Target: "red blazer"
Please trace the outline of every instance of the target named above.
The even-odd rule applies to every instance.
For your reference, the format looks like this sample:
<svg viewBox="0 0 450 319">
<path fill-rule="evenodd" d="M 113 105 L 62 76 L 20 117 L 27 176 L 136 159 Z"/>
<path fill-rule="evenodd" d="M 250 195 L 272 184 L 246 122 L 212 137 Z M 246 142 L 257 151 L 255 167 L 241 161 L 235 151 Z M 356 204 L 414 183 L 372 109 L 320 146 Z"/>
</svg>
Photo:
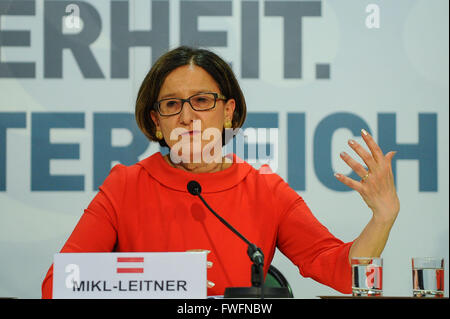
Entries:
<svg viewBox="0 0 450 319">
<path fill-rule="evenodd" d="M 265 275 L 277 248 L 295 264 L 303 277 L 310 277 L 343 293 L 351 293 L 351 269 L 348 256 L 351 243 L 344 243 L 335 237 L 315 218 L 302 198 L 281 178 L 266 166 L 258 170 L 233 155 L 234 162 L 231 167 L 219 172 L 195 174 L 171 167 L 159 152 L 131 166 L 117 165 L 113 168 L 96 195 L 85 211 L 61 252 L 148 252 L 185 251 L 191 249 L 209 249 L 208 260 L 213 261 L 213 267 L 208 270 L 208 279 L 216 284 L 208 290 L 208 295 L 223 295 L 226 287 L 236 287 L 251 286 L 250 273 L 251 263 L 248 258 L 246 244 L 228 229 L 204 207 L 199 198 L 188 193 L 186 188 L 188 181 L 195 180 L 202 185 L 202 195 L 212 208 L 252 242 L 262 249 L 265 257 Z M 42 298 L 52 298 L 52 265 L 42 283 Z"/>
</svg>

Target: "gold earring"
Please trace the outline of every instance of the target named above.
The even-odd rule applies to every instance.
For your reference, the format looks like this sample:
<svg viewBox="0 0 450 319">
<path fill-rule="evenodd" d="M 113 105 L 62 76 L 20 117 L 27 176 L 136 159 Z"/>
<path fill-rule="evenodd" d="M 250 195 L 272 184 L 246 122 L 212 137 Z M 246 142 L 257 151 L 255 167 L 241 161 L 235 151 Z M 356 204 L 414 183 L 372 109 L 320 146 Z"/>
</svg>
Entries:
<svg viewBox="0 0 450 319">
<path fill-rule="evenodd" d="M 158 140 L 162 140 L 163 139 L 163 135 L 161 131 L 159 130 L 158 129 L 155 133 L 155 135 Z"/>
<path fill-rule="evenodd" d="M 224 128 L 232 128 L 232 121 L 228 119 L 224 122 Z"/>
</svg>

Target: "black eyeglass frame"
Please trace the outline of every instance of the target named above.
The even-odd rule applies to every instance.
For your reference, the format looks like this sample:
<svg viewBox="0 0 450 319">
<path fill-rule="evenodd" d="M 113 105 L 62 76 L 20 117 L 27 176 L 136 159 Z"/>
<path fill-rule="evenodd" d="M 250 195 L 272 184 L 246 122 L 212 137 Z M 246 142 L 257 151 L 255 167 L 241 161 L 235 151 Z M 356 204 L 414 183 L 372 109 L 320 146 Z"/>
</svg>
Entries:
<svg viewBox="0 0 450 319">
<path fill-rule="evenodd" d="M 187 102 L 194 111 L 202 112 L 203 111 L 208 111 L 214 108 L 215 108 L 217 100 L 222 100 L 226 101 L 228 99 L 223 95 L 218 93 L 212 92 L 200 92 L 202 93 L 197 93 L 191 96 L 186 99 L 178 98 L 166 98 L 155 102 L 154 106 L 160 115 L 166 117 L 172 116 L 180 114 L 183 109 L 185 102 Z M 194 108 L 194 107 L 191 103 L 191 98 L 203 94 L 212 94 L 214 97 L 214 104 L 211 108 L 198 110 Z M 181 107 L 179 111 L 179 112 L 172 114 L 162 114 L 160 110 L 160 103 L 167 100 L 177 100 L 181 101 Z"/>
</svg>

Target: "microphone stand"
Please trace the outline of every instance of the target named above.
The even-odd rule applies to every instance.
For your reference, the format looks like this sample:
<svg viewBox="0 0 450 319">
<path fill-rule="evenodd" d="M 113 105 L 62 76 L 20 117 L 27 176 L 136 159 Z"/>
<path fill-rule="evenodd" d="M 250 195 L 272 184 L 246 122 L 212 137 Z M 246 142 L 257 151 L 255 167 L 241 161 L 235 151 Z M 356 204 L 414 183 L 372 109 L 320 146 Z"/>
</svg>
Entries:
<svg viewBox="0 0 450 319">
<path fill-rule="evenodd" d="M 201 187 L 199 183 L 195 181 L 190 181 L 187 186 L 188 192 L 195 196 L 198 196 L 203 203 L 214 215 L 217 218 L 228 228 L 240 238 L 248 245 L 247 254 L 252 262 L 251 271 L 251 279 L 252 287 L 229 287 L 225 289 L 224 298 L 259 298 L 264 299 L 265 295 L 270 298 L 289 298 L 289 291 L 287 287 L 264 287 L 264 256 L 262 250 L 254 244 L 249 241 L 224 219 L 213 210 L 203 198 L 200 194 L 201 192 Z"/>
<path fill-rule="evenodd" d="M 198 193 L 197 195 L 206 207 L 227 227 L 232 231 L 239 237 L 248 245 L 247 254 L 252 262 L 251 271 L 251 277 L 252 287 L 262 288 L 260 293 L 262 300 L 264 297 L 263 289 L 264 283 L 264 272 L 263 274 L 264 256 L 262 250 L 248 240 L 242 235 L 232 226 L 212 209 L 207 203 L 202 196 Z M 246 288 L 226 288 L 224 298 L 231 297 L 227 295 L 227 290 L 232 289 L 241 289 L 237 292 L 240 294 L 243 292 L 239 291 Z M 236 294 L 232 292 L 231 295 L 233 296 Z M 256 294 L 253 291 L 252 295 Z"/>
</svg>

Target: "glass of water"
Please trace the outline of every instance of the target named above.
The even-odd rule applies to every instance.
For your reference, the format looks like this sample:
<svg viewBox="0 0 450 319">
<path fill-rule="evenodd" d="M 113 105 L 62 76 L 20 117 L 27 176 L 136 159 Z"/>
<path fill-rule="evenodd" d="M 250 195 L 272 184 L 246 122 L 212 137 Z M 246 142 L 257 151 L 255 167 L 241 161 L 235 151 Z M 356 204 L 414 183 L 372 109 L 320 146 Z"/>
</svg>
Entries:
<svg viewBox="0 0 450 319">
<path fill-rule="evenodd" d="M 439 298 L 444 296 L 444 258 L 424 257 L 414 257 L 412 260 L 412 271 L 413 293 L 413 297 L 435 297 Z"/>
<path fill-rule="evenodd" d="M 352 296 L 382 296 L 383 292 L 382 289 L 382 285 L 383 259 L 380 257 L 356 257 L 351 259 L 352 273 Z"/>
</svg>

